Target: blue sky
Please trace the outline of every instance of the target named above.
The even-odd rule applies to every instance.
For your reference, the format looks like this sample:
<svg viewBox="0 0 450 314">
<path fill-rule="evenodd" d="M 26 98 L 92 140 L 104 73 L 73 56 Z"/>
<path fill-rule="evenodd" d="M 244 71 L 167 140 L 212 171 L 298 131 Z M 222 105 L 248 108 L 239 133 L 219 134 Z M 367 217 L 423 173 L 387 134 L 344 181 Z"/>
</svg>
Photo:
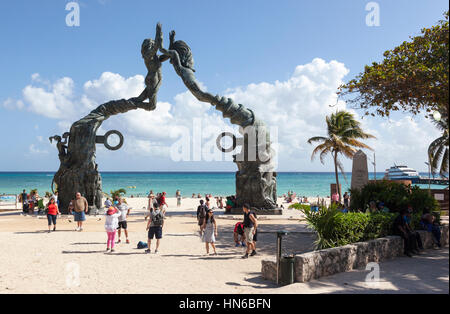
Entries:
<svg viewBox="0 0 450 314">
<path fill-rule="evenodd" d="M 213 93 L 237 95 L 238 99 L 255 99 L 250 85 L 266 82 L 276 89 L 276 81 L 289 82 L 298 66 L 312 64 L 313 59 L 321 59 L 328 65 L 333 59 L 345 66 L 346 72 L 338 67 L 339 79 L 347 81 L 361 71 L 365 65 L 381 59 L 384 51 L 419 33 L 421 28 L 436 24 L 448 7 L 447 0 L 419 1 L 414 0 L 376 1 L 380 7 L 380 27 L 368 27 L 365 23 L 367 1 L 307 1 L 293 0 L 271 1 L 262 0 L 228 1 L 203 0 L 165 1 L 132 1 L 104 0 L 80 1 L 80 27 L 68 27 L 65 23 L 67 12 L 64 7 L 68 1 L 43 0 L 39 1 L 0 1 L 0 34 L 2 41 L 0 52 L 1 81 L 0 88 L 0 131 L 2 135 L 2 153 L 0 157 L 0 171 L 27 170 L 56 170 L 58 166 L 56 149 L 50 147 L 47 138 L 63 131 L 62 127 L 77 120 L 89 112 L 88 107 L 76 108 L 77 101 L 87 92 L 84 83 L 100 79 L 103 73 L 114 73 L 125 79 L 147 74 L 140 53 L 141 41 L 147 37 L 153 37 L 156 22 L 162 22 L 167 46 L 169 30 L 176 29 L 178 38 L 187 42 L 193 50 L 198 79 Z M 99 149 L 98 160 L 102 170 L 235 170 L 234 165 L 227 163 L 190 162 L 174 163 L 166 156 L 155 154 L 135 154 L 125 150 L 112 153 Z M 413 134 L 404 134 L 410 141 L 423 142 L 403 158 L 396 155 L 383 159 L 387 145 L 403 140 L 391 138 L 389 134 L 396 134 L 408 127 L 413 130 L 425 123 L 419 118 L 412 122 L 405 120 L 406 115 L 394 115 L 390 131 L 386 133 L 386 120 L 376 119 L 365 122 L 370 130 L 374 130 L 379 136 L 375 146 L 381 162 L 380 171 L 396 162 L 404 162 L 423 171 L 424 149 L 435 134 L 429 125 L 423 128 L 430 138 L 416 140 Z M 25 87 L 41 88 L 51 93 L 52 84 L 65 77 L 74 81 L 70 88 L 71 114 L 65 117 L 50 117 L 38 109 L 30 97 L 37 94 L 24 95 Z M 329 171 L 333 169 L 332 163 L 309 162 L 311 148 L 302 141 L 298 146 L 298 153 L 285 152 L 280 162 L 280 170 L 317 171 Z M 163 70 L 163 83 L 158 96 L 159 101 L 171 104 L 166 114 L 174 114 L 184 102 L 173 98 L 183 94 L 187 90 L 167 62 Z M 144 144 L 145 136 L 134 130 L 131 122 L 121 130 L 132 142 Z M 170 146 L 170 139 L 149 142 L 150 147 L 159 147 L 164 140 Z M 313 117 L 306 117 L 292 122 L 310 124 Z M 302 105 L 308 106 L 306 93 L 297 114 L 301 117 Z M 244 104 L 264 112 L 264 105 Z M 122 121 L 116 119 L 104 128 L 118 126 Z M 132 165 L 121 163 L 124 157 L 130 158 Z M 171 128 L 162 122 L 155 127 Z M 319 129 L 305 130 L 305 136 Z M 351 163 L 345 161 L 346 169 L 351 170 Z M 289 145 L 290 139 L 278 140 Z M 10 105 L 20 101 L 22 106 Z M 211 116 L 211 109 L 204 112 Z"/>
</svg>

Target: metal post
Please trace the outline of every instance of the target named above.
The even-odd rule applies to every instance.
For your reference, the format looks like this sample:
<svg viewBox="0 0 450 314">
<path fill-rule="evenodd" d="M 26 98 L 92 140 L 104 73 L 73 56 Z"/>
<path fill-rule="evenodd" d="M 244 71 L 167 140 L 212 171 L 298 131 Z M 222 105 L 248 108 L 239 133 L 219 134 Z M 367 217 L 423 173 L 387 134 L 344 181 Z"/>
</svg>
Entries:
<svg viewBox="0 0 450 314">
<path fill-rule="evenodd" d="M 286 235 L 289 233 L 286 231 L 278 231 L 277 234 L 277 265 L 276 269 L 277 273 L 276 280 L 277 286 L 279 283 L 280 272 L 280 268 L 282 249 L 282 236 Z"/>
<path fill-rule="evenodd" d="M 429 187 L 428 189 L 430 193 L 431 185 L 431 164 L 429 162 L 425 162 L 425 163 L 428 167 L 429 177 L 428 176 Z"/>
<path fill-rule="evenodd" d="M 374 151 L 374 160 L 373 164 L 374 168 L 374 180 L 376 180 L 376 156 Z"/>
<path fill-rule="evenodd" d="M 277 286 L 279 283 L 280 270 L 281 254 L 281 242 L 282 244 L 281 237 L 281 236 L 278 232 L 277 237 L 277 273 L 276 280 Z"/>
</svg>

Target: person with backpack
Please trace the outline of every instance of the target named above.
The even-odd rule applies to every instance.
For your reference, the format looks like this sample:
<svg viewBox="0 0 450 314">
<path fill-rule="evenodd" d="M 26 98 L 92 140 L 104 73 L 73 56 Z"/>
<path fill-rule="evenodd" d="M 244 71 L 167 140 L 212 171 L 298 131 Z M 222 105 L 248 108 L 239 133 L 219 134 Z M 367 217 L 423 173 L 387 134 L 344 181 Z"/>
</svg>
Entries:
<svg viewBox="0 0 450 314">
<path fill-rule="evenodd" d="M 214 217 L 213 210 L 209 210 L 207 213 L 202 226 L 202 230 L 204 230 L 203 238 L 203 242 L 205 242 L 207 255 L 209 255 L 209 245 L 210 243 L 214 251 L 213 255 L 217 255 L 216 251 L 215 242 L 215 238 L 217 235 L 217 224 Z"/>
<path fill-rule="evenodd" d="M 202 233 L 202 226 L 206 217 L 206 214 L 208 210 L 207 206 L 205 205 L 203 200 L 200 200 L 200 204 L 197 209 L 197 217 L 198 225 L 200 229 L 200 236 Z"/>
<path fill-rule="evenodd" d="M 243 223 L 244 227 L 244 233 L 247 244 L 247 249 L 245 255 L 241 257 L 245 259 L 248 258 L 249 256 L 253 256 L 257 254 L 256 251 L 253 238 L 256 232 L 257 224 L 257 220 L 254 213 L 250 211 L 250 207 L 247 203 L 243 205 L 244 219 Z"/>
<path fill-rule="evenodd" d="M 160 245 L 160 240 L 162 237 L 162 230 L 164 223 L 164 214 L 162 210 L 162 205 L 151 212 L 149 222 L 148 221 L 146 230 L 148 231 L 148 249 L 144 252 L 147 253 L 151 253 L 151 240 L 156 237 L 156 245 L 155 254 L 158 253 L 159 243 Z"/>
<path fill-rule="evenodd" d="M 243 222 L 239 222 L 235 224 L 235 226 L 233 234 L 235 245 L 235 247 L 239 247 L 241 244 L 243 248 L 244 247 L 246 246 L 245 243 L 244 229 Z"/>
</svg>

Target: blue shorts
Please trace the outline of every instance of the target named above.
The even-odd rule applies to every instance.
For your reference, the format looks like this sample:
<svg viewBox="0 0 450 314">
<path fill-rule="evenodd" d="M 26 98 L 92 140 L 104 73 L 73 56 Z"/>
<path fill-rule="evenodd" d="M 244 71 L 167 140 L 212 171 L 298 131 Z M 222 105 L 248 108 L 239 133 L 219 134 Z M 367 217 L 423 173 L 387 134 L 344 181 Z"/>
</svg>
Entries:
<svg viewBox="0 0 450 314">
<path fill-rule="evenodd" d="M 52 225 L 53 222 L 53 225 L 56 225 L 57 215 L 53 215 L 47 214 L 48 224 L 49 226 Z"/>
<path fill-rule="evenodd" d="M 153 239 L 155 236 L 157 240 L 162 238 L 162 227 L 160 226 L 156 226 L 154 227 L 150 227 L 148 233 L 148 239 Z"/>
<path fill-rule="evenodd" d="M 84 221 L 86 220 L 85 213 L 84 211 L 80 212 L 74 212 L 74 220 L 77 221 Z"/>
</svg>

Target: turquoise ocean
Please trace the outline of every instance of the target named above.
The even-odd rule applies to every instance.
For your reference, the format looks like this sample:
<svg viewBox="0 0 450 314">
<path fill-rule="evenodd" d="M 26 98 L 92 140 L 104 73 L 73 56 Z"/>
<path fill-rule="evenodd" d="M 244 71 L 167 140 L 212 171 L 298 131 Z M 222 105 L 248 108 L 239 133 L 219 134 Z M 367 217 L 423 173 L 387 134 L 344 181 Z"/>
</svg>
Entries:
<svg viewBox="0 0 450 314">
<path fill-rule="evenodd" d="M 107 192 L 123 188 L 127 191 L 127 195 L 146 196 L 151 189 L 156 193 L 164 191 L 172 198 L 178 188 L 184 197 L 188 197 L 195 193 L 218 195 L 225 196 L 235 194 L 235 172 L 102 172 L 103 191 Z M 302 196 L 314 197 L 318 195 L 325 197 L 330 195 L 330 184 L 335 182 L 335 172 L 279 172 L 277 178 L 277 194 L 281 196 L 291 190 Z M 50 191 L 54 172 L 0 172 L 0 194 L 19 194 L 24 189 L 28 190 L 37 189 L 40 195 L 44 195 L 46 191 Z M 345 192 L 349 189 L 351 181 L 351 172 L 346 175 L 347 181 L 340 175 L 340 182 Z M 384 173 L 376 173 L 377 179 L 383 178 Z M 373 179 L 375 174 L 370 173 L 368 178 Z M 444 186 L 432 186 L 432 188 L 443 188 Z M 424 172 L 420 176 L 428 176 Z M 425 184 L 422 188 L 429 188 Z"/>
</svg>

